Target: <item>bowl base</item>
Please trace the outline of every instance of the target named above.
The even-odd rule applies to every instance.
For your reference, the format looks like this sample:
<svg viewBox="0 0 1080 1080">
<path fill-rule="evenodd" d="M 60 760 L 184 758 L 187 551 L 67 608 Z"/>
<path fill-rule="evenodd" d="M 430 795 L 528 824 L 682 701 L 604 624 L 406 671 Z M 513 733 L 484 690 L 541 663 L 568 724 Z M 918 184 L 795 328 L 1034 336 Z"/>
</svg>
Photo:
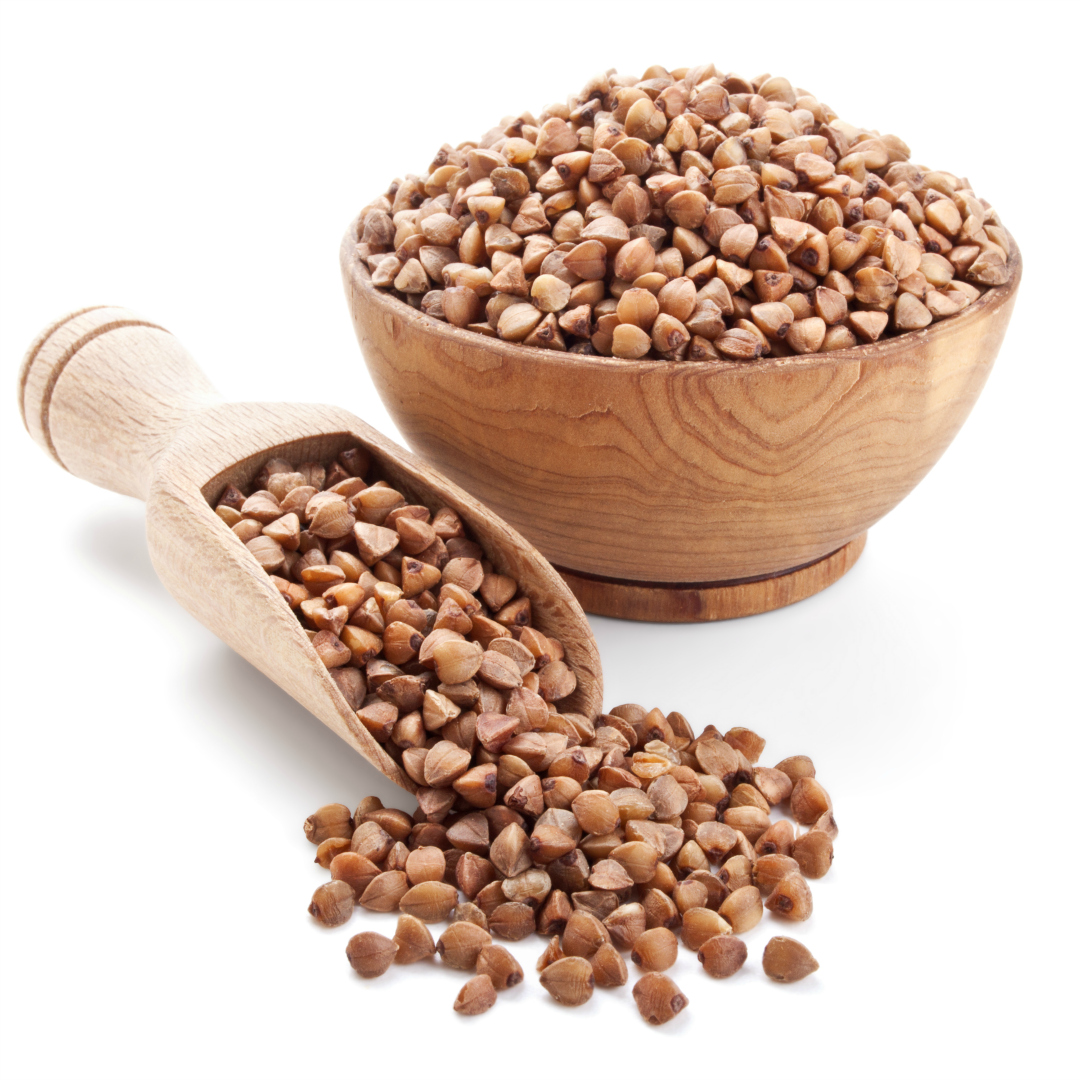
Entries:
<svg viewBox="0 0 1080 1080">
<path fill-rule="evenodd" d="M 865 532 L 836 551 L 812 563 L 765 577 L 724 582 L 673 584 L 637 582 L 600 577 L 555 567 L 578 599 L 585 611 L 593 614 L 631 620 L 674 623 L 727 620 L 762 613 L 792 604 L 811 596 L 835 582 L 854 566 L 864 549 L 867 536 Z"/>
</svg>

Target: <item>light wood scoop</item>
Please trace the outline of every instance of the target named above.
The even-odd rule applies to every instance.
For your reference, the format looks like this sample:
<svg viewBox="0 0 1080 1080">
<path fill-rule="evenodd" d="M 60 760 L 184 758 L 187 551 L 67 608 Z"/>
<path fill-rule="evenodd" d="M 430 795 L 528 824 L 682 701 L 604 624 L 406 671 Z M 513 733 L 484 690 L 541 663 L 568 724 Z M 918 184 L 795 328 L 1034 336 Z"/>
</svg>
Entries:
<svg viewBox="0 0 1080 1080">
<path fill-rule="evenodd" d="M 520 534 L 458 486 L 344 409 L 323 405 L 224 402 L 180 342 L 170 332 L 122 308 L 102 306 L 72 313 L 46 329 L 31 346 L 20 371 L 19 402 L 25 425 L 36 442 L 66 470 L 103 487 L 147 502 L 147 542 L 153 566 L 168 589 L 190 613 L 310 711 L 388 778 L 410 791 L 415 786 L 351 711 L 313 649 L 304 630 L 263 569 L 211 507 L 229 483 L 246 490 L 268 457 L 324 462 L 360 444 L 372 455 L 372 471 L 416 503 L 453 508 L 499 572 L 514 577 L 531 600 L 534 625 L 560 640 L 577 678 L 577 691 L 563 703 L 564 710 L 596 715 L 601 709 L 602 679 L 597 647 L 581 607 L 559 575 Z"/>
</svg>

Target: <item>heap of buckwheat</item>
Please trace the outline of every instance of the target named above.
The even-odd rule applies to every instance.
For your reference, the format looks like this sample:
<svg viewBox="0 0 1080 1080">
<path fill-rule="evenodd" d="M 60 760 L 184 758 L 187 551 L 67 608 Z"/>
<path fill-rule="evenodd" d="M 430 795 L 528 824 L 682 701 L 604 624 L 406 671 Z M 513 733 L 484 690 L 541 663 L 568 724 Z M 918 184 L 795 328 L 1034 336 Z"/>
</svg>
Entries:
<svg viewBox="0 0 1080 1080">
<path fill-rule="evenodd" d="M 692 68 L 649 67 L 640 78 L 609 72 L 595 77 L 565 103 L 506 118 L 477 141 L 441 147 L 424 176 L 409 174 L 361 211 L 357 251 L 375 283 L 427 315 L 482 334 L 544 348 L 628 359 L 749 360 L 840 349 L 923 328 L 964 309 L 987 289 L 1007 281 L 1010 239 L 990 204 L 975 195 L 967 179 L 912 164 L 904 141 L 844 122 L 827 106 L 781 77 L 722 75 L 710 64 Z"/>
<path fill-rule="evenodd" d="M 739 936 L 757 925 L 766 910 L 783 921 L 804 921 L 814 906 L 807 878 L 822 878 L 831 866 L 837 829 L 829 798 L 807 756 L 788 757 L 773 768 L 757 767 L 765 740 L 746 728 L 733 728 L 723 736 L 711 725 L 695 738 L 684 717 L 627 704 L 600 715 L 569 756 L 547 759 L 533 731 L 537 753 L 518 755 L 530 733 L 524 719 L 505 728 L 515 732 L 499 746 L 478 745 L 476 753 L 497 758 L 496 786 L 489 801 L 470 786 L 446 809 L 409 814 L 369 796 L 352 811 L 341 803 L 322 807 L 305 822 L 306 837 L 318 846 L 316 862 L 330 871 L 331 880 L 316 889 L 308 911 L 325 926 L 347 923 L 357 905 L 375 912 L 401 912 L 393 939 L 369 930 L 352 936 L 346 950 L 351 967 L 364 977 L 383 975 L 391 965 L 427 960 L 475 975 L 462 987 L 454 1008 L 469 1015 L 487 1011 L 498 992 L 523 982 L 524 971 L 510 952 L 493 940 L 518 941 L 535 932 L 552 938 L 537 964 L 540 984 L 562 1005 L 583 1005 L 597 987 L 619 987 L 629 979 L 624 951 L 643 974 L 632 991 L 640 1013 L 651 1024 L 665 1023 L 684 1009 L 688 1000 L 667 974 L 679 955 L 679 941 L 696 954 L 708 976 L 725 979 L 743 967 L 748 950 Z M 761 968 L 774 981 L 794 982 L 817 970 L 817 962 L 800 942 L 775 936 L 765 949 Z M 808 828 L 798 836 L 791 819 L 770 817 L 774 807 L 786 807 L 794 821 Z M 477 733 L 498 723 L 498 715 L 475 719 Z M 449 922 L 436 941 L 427 924 Z"/>
<path fill-rule="evenodd" d="M 588 775 L 603 755 L 599 749 L 581 746 L 593 737 L 593 720 L 557 708 L 578 686 L 559 641 L 532 627 L 531 602 L 513 578 L 498 573 L 453 510 L 413 504 L 384 481 L 365 483 L 370 457 L 360 448 L 345 451 L 327 465 L 271 459 L 263 466 L 250 496 L 229 485 L 215 509 L 257 559 L 306 628 L 317 655 L 362 724 L 417 785 L 417 799 L 428 820 L 438 821 L 454 810 L 491 807 L 504 792 L 506 807 L 530 807 L 542 802 L 541 776 Z"/>
<path fill-rule="evenodd" d="M 362 976 L 382 975 L 392 964 L 439 957 L 443 966 L 477 973 L 462 989 L 454 1008 L 469 1015 L 489 1009 L 497 992 L 523 981 L 521 966 L 493 937 L 515 942 L 534 932 L 552 936 L 538 966 L 542 985 L 560 1004 L 581 1005 L 597 987 L 623 986 L 629 976 L 620 949 L 645 973 L 633 989 L 640 1014 L 651 1023 L 666 1023 L 688 1000 L 665 973 L 679 953 L 676 932 L 714 978 L 740 970 L 748 953 L 737 935 L 756 926 L 766 909 L 785 920 L 805 920 L 813 908 L 807 878 L 823 877 L 831 865 L 836 827 L 829 798 L 807 756 L 788 757 L 774 768 L 757 767 L 765 740 L 747 728 L 694 733 L 683 715 L 627 704 L 596 716 L 557 711 L 577 686 L 559 642 L 531 626 L 531 603 L 512 578 L 499 574 L 452 510 L 413 504 L 382 480 L 368 484 L 369 457 L 356 447 L 327 465 L 268 460 L 249 495 L 227 486 L 215 511 L 249 549 L 306 627 L 316 653 L 359 720 L 416 784 L 417 809 L 412 815 L 366 797 L 354 811 L 342 804 L 323 806 L 304 825 L 331 880 L 316 890 L 308 911 L 325 926 L 346 923 L 356 904 L 376 912 L 401 912 L 394 939 L 369 931 L 354 935 L 346 949 L 351 966 Z M 776 981 L 794 981 L 816 970 L 817 963 L 799 942 L 774 937 L 764 952 L 763 971 Z M 797 837 L 792 821 L 769 816 L 781 804 L 807 831 Z M 426 924 L 450 922 L 436 943 Z"/>
</svg>

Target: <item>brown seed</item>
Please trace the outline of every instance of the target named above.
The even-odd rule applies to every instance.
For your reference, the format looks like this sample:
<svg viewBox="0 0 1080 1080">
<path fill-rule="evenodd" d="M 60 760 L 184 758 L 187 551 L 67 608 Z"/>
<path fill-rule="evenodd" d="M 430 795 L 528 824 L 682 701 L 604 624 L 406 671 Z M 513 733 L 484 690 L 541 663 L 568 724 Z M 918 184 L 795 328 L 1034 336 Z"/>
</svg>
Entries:
<svg viewBox="0 0 1080 1080">
<path fill-rule="evenodd" d="M 831 810 L 831 800 L 823 787 L 813 777 L 801 777 L 794 785 L 790 798 L 791 812 L 797 822 L 804 825 L 812 825 L 824 814 Z"/>
<path fill-rule="evenodd" d="M 454 879 L 458 886 L 468 898 L 473 899 L 486 887 L 496 881 L 500 873 L 489 860 L 471 852 L 465 852 L 458 860 L 454 870 Z"/>
<path fill-rule="evenodd" d="M 760 768 L 755 768 L 753 775 L 754 785 L 761 793 L 770 806 L 774 806 L 790 797 L 793 783 L 790 777 L 780 769 Z"/>
<path fill-rule="evenodd" d="M 685 839 L 682 829 L 665 823 L 631 819 L 626 823 L 625 834 L 628 841 L 643 841 L 655 847 L 662 859 L 669 859 L 674 857 L 682 847 Z"/>
<path fill-rule="evenodd" d="M 808 884 L 800 874 L 790 874 L 779 882 L 765 901 L 765 907 L 773 913 L 795 921 L 804 921 L 811 916 L 813 908 L 812 895 Z"/>
<path fill-rule="evenodd" d="M 543 935 L 557 934 L 561 935 L 564 931 L 567 921 L 574 912 L 569 898 L 563 890 L 556 888 L 551 891 L 544 903 L 536 919 L 536 926 L 537 932 Z"/>
<path fill-rule="evenodd" d="M 436 672 L 441 682 L 452 685 L 463 683 L 471 679 L 479 670 L 484 652 L 483 648 L 476 642 L 471 642 L 458 639 L 451 639 L 438 644 L 432 652 L 432 660 Z"/>
<path fill-rule="evenodd" d="M 720 906 L 719 913 L 731 926 L 735 934 L 744 933 L 757 925 L 763 914 L 763 905 L 760 893 L 756 886 L 748 885 L 734 890 L 731 894 Z"/>
<path fill-rule="evenodd" d="M 488 927 L 487 917 L 482 909 L 475 904 L 467 901 L 456 906 L 450 916 L 450 922 L 468 921 L 487 931 Z"/>
<path fill-rule="evenodd" d="M 756 764 L 760 757 L 766 743 L 765 739 L 748 728 L 738 727 L 732 727 L 724 736 L 724 741 L 742 753 L 751 764 Z"/>
<path fill-rule="evenodd" d="M 849 320 L 853 331 L 863 340 L 869 342 L 877 341 L 888 325 L 888 313 L 881 311 L 857 311 L 850 314 Z"/>
<path fill-rule="evenodd" d="M 486 808 L 493 806 L 497 796 L 497 766 L 492 763 L 474 766 L 455 780 L 452 785 L 453 790 L 472 806 Z"/>
<path fill-rule="evenodd" d="M 446 966 L 460 970 L 474 970 L 482 947 L 492 944 L 492 939 L 489 933 L 470 922 L 463 921 L 453 923 L 442 933 L 436 945 L 436 949 Z"/>
<path fill-rule="evenodd" d="M 677 882 L 672 891 L 671 895 L 681 915 L 689 910 L 698 907 L 706 907 L 710 892 L 701 880 L 686 880 Z M 700 874 L 708 873 L 705 871 L 695 871 Z"/>
<path fill-rule="evenodd" d="M 629 323 L 619 324 L 614 328 L 611 347 L 612 355 L 624 359 L 639 359 L 647 354 L 652 344 L 649 334 L 639 327 Z"/>
<path fill-rule="evenodd" d="M 551 940 L 537 961 L 536 969 L 539 973 L 557 960 L 564 958 L 565 954 L 562 949 L 559 935 L 555 935 Z"/>
<path fill-rule="evenodd" d="M 655 886 L 642 893 L 641 902 L 646 914 L 646 925 L 649 929 L 659 926 L 675 929 L 680 925 L 681 917 L 675 904 L 671 897 Z"/>
<path fill-rule="evenodd" d="M 542 783 L 545 805 L 549 808 L 570 809 L 573 801 L 582 791 L 581 784 L 570 777 L 563 776 L 544 779 Z"/>
<path fill-rule="evenodd" d="M 656 872 L 660 854 L 652 844 L 642 841 L 632 841 L 620 845 L 611 852 L 611 858 L 622 866 L 633 883 L 642 884 L 651 880 Z"/>
<path fill-rule="evenodd" d="M 368 978 L 380 976 L 386 972 L 394 961 L 400 947 L 395 941 L 375 932 L 366 931 L 353 936 L 348 942 L 346 951 L 350 964 L 359 975 Z"/>
<path fill-rule="evenodd" d="M 351 917 L 355 901 L 354 892 L 351 886 L 343 881 L 335 880 L 318 887 L 314 892 L 308 911 L 319 923 L 327 927 L 333 927 L 344 924 Z"/>
<path fill-rule="evenodd" d="M 521 983 L 524 977 L 520 964 L 504 946 L 491 944 L 483 947 L 478 955 L 476 968 L 478 975 L 487 975 L 496 991 L 506 990 Z"/>
<path fill-rule="evenodd" d="M 641 978 L 634 986 L 633 995 L 641 1015 L 649 1024 L 658 1025 L 668 1022 L 681 1012 L 688 1005 L 688 999 L 668 976 L 655 972 L 650 972 Z"/>
<path fill-rule="evenodd" d="M 532 300 L 539 310 L 543 312 L 558 312 L 563 310 L 569 302 L 571 293 L 571 286 L 566 282 L 550 274 L 540 274 L 534 281 L 531 288 Z"/>
<path fill-rule="evenodd" d="M 631 888 L 634 882 L 622 865 L 613 859 L 602 859 L 595 863 L 589 875 L 589 884 L 595 889 L 615 891 Z"/>
<path fill-rule="evenodd" d="M 429 958 L 435 954 L 435 944 L 430 932 L 425 923 L 411 915 L 400 915 L 394 937 L 398 949 L 394 959 L 397 964 L 408 964 Z"/>
<path fill-rule="evenodd" d="M 705 907 L 688 909 L 683 915 L 681 937 L 684 944 L 692 950 L 699 950 L 710 939 L 719 935 L 731 935 L 732 927 L 715 911 Z"/>
<path fill-rule="evenodd" d="M 657 778 L 650 783 L 648 789 L 648 797 L 654 806 L 657 819 L 663 820 L 680 816 L 687 807 L 689 800 L 686 793 L 673 776 L 667 774 Z"/>
<path fill-rule="evenodd" d="M 536 919 L 534 909 L 527 904 L 518 902 L 509 902 L 498 905 L 488 919 L 488 929 L 491 934 L 509 941 L 519 941 L 533 933 L 536 928 Z"/>
<path fill-rule="evenodd" d="M 405 664 L 416 657 L 423 642 L 423 637 L 415 628 L 403 622 L 391 622 L 385 629 L 383 636 L 383 655 L 391 663 L 399 665 Z"/>
<path fill-rule="evenodd" d="M 578 1006 L 585 1003 L 591 998 L 595 983 L 592 965 L 584 957 L 571 955 L 555 961 L 544 968 L 540 973 L 540 983 L 558 1003 L 569 1006 Z"/>
<path fill-rule="evenodd" d="M 733 778 L 740 767 L 737 750 L 717 737 L 706 738 L 703 734 L 695 750 L 695 755 L 703 772 L 717 777 L 726 784 Z"/>
<path fill-rule="evenodd" d="M 410 884 L 414 886 L 426 882 L 442 882 L 446 872 L 446 862 L 444 854 L 439 848 L 430 846 L 423 846 L 409 853 L 406 864 L 404 868 Z"/>
<path fill-rule="evenodd" d="M 613 944 L 604 944 L 589 958 L 593 971 L 596 986 L 603 988 L 610 988 L 625 985 L 628 978 L 628 972 L 625 962 Z"/>
<path fill-rule="evenodd" d="M 606 272 L 607 248 L 599 240 L 587 239 L 577 245 L 564 256 L 563 263 L 564 267 L 578 277 L 587 280 L 595 280 L 602 279 Z"/>
<path fill-rule="evenodd" d="M 707 895 L 705 906 L 713 910 L 719 910 L 719 906 L 730 893 L 730 889 L 721 879 L 719 875 L 710 871 L 695 871 L 688 876 L 686 882 L 696 881 L 704 885 Z"/>
<path fill-rule="evenodd" d="M 754 864 L 750 857 L 741 854 L 729 857 L 720 868 L 718 875 L 723 883 L 733 892 L 736 890 L 752 884 L 752 870 Z"/>
<path fill-rule="evenodd" d="M 476 734 L 477 738 L 486 750 L 493 754 L 501 753 L 506 743 L 514 736 L 520 723 L 517 718 L 494 712 L 482 712 L 476 720 Z"/>
<path fill-rule="evenodd" d="M 811 831 L 817 831 L 824 832 L 830 839 L 835 840 L 838 835 L 838 827 L 832 809 L 824 813 L 811 827 Z"/>
<path fill-rule="evenodd" d="M 330 838 L 346 837 L 351 838 L 353 831 L 353 822 L 352 815 L 348 808 L 342 804 L 329 804 L 322 807 L 305 820 L 304 827 L 305 835 L 309 841 L 317 845 Z"/>
<path fill-rule="evenodd" d="M 490 831 L 488 819 L 483 813 L 475 812 L 465 815 L 457 820 L 447 829 L 446 838 L 453 847 L 461 851 L 482 855 L 488 852 Z"/>
<path fill-rule="evenodd" d="M 687 875 L 696 871 L 708 871 L 708 860 L 702 848 L 694 841 L 690 840 L 682 846 L 676 858 L 675 867 L 680 875 Z"/>
<path fill-rule="evenodd" d="M 665 971 L 674 964 L 678 955 L 678 941 L 673 932 L 665 927 L 657 927 L 644 931 L 634 942 L 631 953 L 631 960 L 646 971 Z"/>
<path fill-rule="evenodd" d="M 341 880 L 351 886 L 356 897 L 362 896 L 368 885 L 382 872 L 374 862 L 362 855 L 347 851 L 335 856 L 329 867 L 332 880 Z"/>
<path fill-rule="evenodd" d="M 458 893 L 455 887 L 441 881 L 429 880 L 413 886 L 400 899 L 398 905 L 401 911 L 414 916 L 426 922 L 441 922 L 447 918 L 458 902 Z"/>
<path fill-rule="evenodd" d="M 472 1016 L 484 1013 L 494 1005 L 496 1000 L 496 991 L 491 978 L 486 974 L 480 974 L 468 980 L 459 992 L 454 1003 L 454 1010 L 460 1014 Z"/>
<path fill-rule="evenodd" d="M 776 769 L 789 777 L 793 784 L 805 777 L 813 778 L 816 774 L 812 760 L 804 755 L 798 755 L 784 759 L 776 765 Z"/>
<path fill-rule="evenodd" d="M 401 899 L 409 890 L 407 877 L 403 871 L 389 871 L 380 874 L 372 880 L 358 900 L 361 905 L 371 911 L 386 912 L 396 910 Z"/>
<path fill-rule="evenodd" d="M 532 835 L 528 842 L 528 852 L 534 863 L 542 865 L 549 863 L 573 850 L 576 845 L 575 839 L 555 826 L 542 826 L 538 824 L 534 827 Z"/>
<path fill-rule="evenodd" d="M 695 841 L 712 861 L 718 861 L 734 848 L 738 839 L 738 834 L 731 826 L 718 822 L 705 822 L 700 825 L 695 835 Z"/>
<path fill-rule="evenodd" d="M 780 936 L 772 938 L 765 947 L 762 964 L 765 974 L 773 980 L 786 983 L 799 981 L 819 969 L 819 964 L 807 948 L 796 940 Z"/>
<path fill-rule="evenodd" d="M 751 806 L 757 808 L 767 815 L 770 811 L 770 805 L 758 789 L 750 784 L 743 783 L 736 786 L 731 793 L 729 807 L 733 808 Z"/>
<path fill-rule="evenodd" d="M 756 806 L 738 806 L 724 811 L 724 823 L 737 831 L 742 832 L 751 844 L 770 826 L 769 814 Z"/>
<path fill-rule="evenodd" d="M 380 807 L 366 813 L 356 820 L 358 826 L 369 821 L 375 821 L 394 841 L 406 841 L 410 837 L 414 823 L 411 817 L 403 811 L 391 808 Z"/>
<path fill-rule="evenodd" d="M 482 302 L 474 289 L 467 287 L 453 287 L 443 290 L 443 310 L 446 320 L 456 327 L 465 327 L 478 321 L 482 307 Z"/>
<path fill-rule="evenodd" d="M 815 879 L 823 877 L 831 867 L 834 855 L 832 840 L 826 831 L 815 829 L 794 840 L 791 853 L 804 877 Z"/>
<path fill-rule="evenodd" d="M 929 325 L 933 320 L 933 315 L 921 301 L 913 294 L 903 291 L 898 297 L 893 309 L 893 316 L 894 326 L 901 331 L 906 331 L 922 329 Z"/>
<path fill-rule="evenodd" d="M 631 948 L 636 940 L 646 929 L 646 916 L 645 909 L 640 903 L 632 902 L 620 906 L 603 919 L 603 924 L 609 934 L 613 944 L 619 948 Z"/>
<path fill-rule="evenodd" d="M 560 660 L 554 660 L 543 667 L 539 674 L 539 683 L 538 692 L 545 702 L 553 702 L 562 700 L 572 694 L 577 684 L 576 677 L 571 669 Z M 500 613 L 500 618 L 504 615 L 507 609 Z"/>
<path fill-rule="evenodd" d="M 246 542 L 246 546 L 267 573 L 272 574 L 279 570 L 285 563 L 285 550 L 272 535 L 257 535 Z M 272 525 L 265 528 L 273 529 Z"/>
<path fill-rule="evenodd" d="M 502 690 L 511 690 L 522 685 L 522 674 L 516 662 L 510 657 L 489 649 L 483 654 L 480 667 L 477 673 L 479 678 L 490 685 Z"/>
<path fill-rule="evenodd" d="M 611 938 L 605 926 L 595 916 L 582 911 L 574 911 L 567 921 L 566 928 L 561 937 L 562 948 L 568 957 L 590 957 L 603 944 L 611 942 Z"/>
<path fill-rule="evenodd" d="M 743 939 L 728 935 L 710 938 L 699 947 L 697 955 L 706 973 L 714 978 L 728 978 L 743 966 L 747 957 L 747 947 Z"/>
<path fill-rule="evenodd" d="M 617 277 L 630 283 L 652 271 L 655 261 L 655 252 L 647 237 L 639 237 L 630 241 L 619 249 L 614 262 L 614 270 Z"/>
<path fill-rule="evenodd" d="M 517 876 L 505 879 L 501 884 L 503 895 L 507 901 L 526 903 L 534 907 L 539 907 L 547 897 L 551 890 L 551 879 L 544 870 L 534 867 Z"/>
<path fill-rule="evenodd" d="M 620 809 L 607 792 L 596 790 L 584 792 L 578 796 L 571 805 L 571 809 L 581 828 L 584 832 L 592 834 L 606 834 L 612 832 L 620 822 Z"/>
<path fill-rule="evenodd" d="M 653 323 L 651 329 L 651 338 L 654 346 L 659 353 L 664 354 L 675 353 L 689 342 L 691 337 L 691 330 L 681 322 L 666 314 L 659 314 Z M 703 333 L 707 331 L 707 327 L 702 327 L 698 322 L 694 322 L 694 332 Z"/>
<path fill-rule="evenodd" d="M 758 839 L 755 843 L 754 850 L 759 856 L 772 854 L 791 855 L 794 839 L 794 827 L 786 818 L 772 823 Z"/>
<path fill-rule="evenodd" d="M 591 889 L 582 891 L 576 891 L 570 897 L 575 910 L 591 915 L 601 921 L 614 911 L 618 905 L 620 895 L 614 891 L 598 889 Z"/>
<path fill-rule="evenodd" d="M 424 778 L 426 786 L 434 788 L 449 787 L 459 777 L 467 771 L 471 763 L 471 756 L 468 751 L 447 740 L 441 740 L 430 749 L 424 761 Z"/>
<path fill-rule="evenodd" d="M 351 839 L 343 837 L 331 837 L 321 842 L 318 847 L 314 861 L 324 868 L 328 868 L 336 855 L 349 851 Z"/>
<path fill-rule="evenodd" d="M 525 872 L 533 864 L 529 852 L 529 838 L 523 829 L 514 823 L 502 830 L 492 843 L 489 854 L 492 864 L 506 877 L 514 877 Z"/>
<path fill-rule="evenodd" d="M 752 870 L 752 879 L 754 884 L 767 895 L 785 878 L 793 874 L 798 875 L 800 871 L 798 863 L 791 856 L 775 853 L 761 856 L 754 864 Z"/>
<path fill-rule="evenodd" d="M 389 854 L 395 840 L 375 821 L 361 822 L 352 834 L 351 851 L 362 856 L 376 863 L 381 863 Z"/>
</svg>

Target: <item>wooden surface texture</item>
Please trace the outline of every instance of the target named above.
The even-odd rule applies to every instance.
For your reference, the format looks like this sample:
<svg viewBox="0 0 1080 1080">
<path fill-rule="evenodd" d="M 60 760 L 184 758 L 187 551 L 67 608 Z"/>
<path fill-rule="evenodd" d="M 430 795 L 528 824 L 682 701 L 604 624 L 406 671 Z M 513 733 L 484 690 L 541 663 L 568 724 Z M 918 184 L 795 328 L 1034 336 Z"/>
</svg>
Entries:
<svg viewBox="0 0 1080 1080">
<path fill-rule="evenodd" d="M 579 588 L 575 575 L 648 585 L 729 582 L 777 575 L 819 561 L 848 546 L 905 497 L 937 461 L 964 422 L 988 377 L 1009 321 L 1021 273 L 1020 255 L 1013 245 L 1010 282 L 985 294 L 966 311 L 918 332 L 849 350 L 748 363 L 631 361 L 574 355 L 502 342 L 431 319 L 371 285 L 366 267 L 355 257 L 355 222 L 341 244 L 341 268 L 354 328 L 374 383 L 409 445 L 523 532 Z M 592 594 L 580 593 L 592 611 Z"/>
<path fill-rule="evenodd" d="M 865 532 L 837 551 L 807 566 L 764 578 L 737 582 L 670 584 L 646 584 L 593 577 L 564 570 L 560 573 L 586 611 L 610 617 L 669 623 L 716 621 L 745 617 L 766 612 L 801 601 L 831 585 L 855 565 L 866 544 Z"/>
</svg>

